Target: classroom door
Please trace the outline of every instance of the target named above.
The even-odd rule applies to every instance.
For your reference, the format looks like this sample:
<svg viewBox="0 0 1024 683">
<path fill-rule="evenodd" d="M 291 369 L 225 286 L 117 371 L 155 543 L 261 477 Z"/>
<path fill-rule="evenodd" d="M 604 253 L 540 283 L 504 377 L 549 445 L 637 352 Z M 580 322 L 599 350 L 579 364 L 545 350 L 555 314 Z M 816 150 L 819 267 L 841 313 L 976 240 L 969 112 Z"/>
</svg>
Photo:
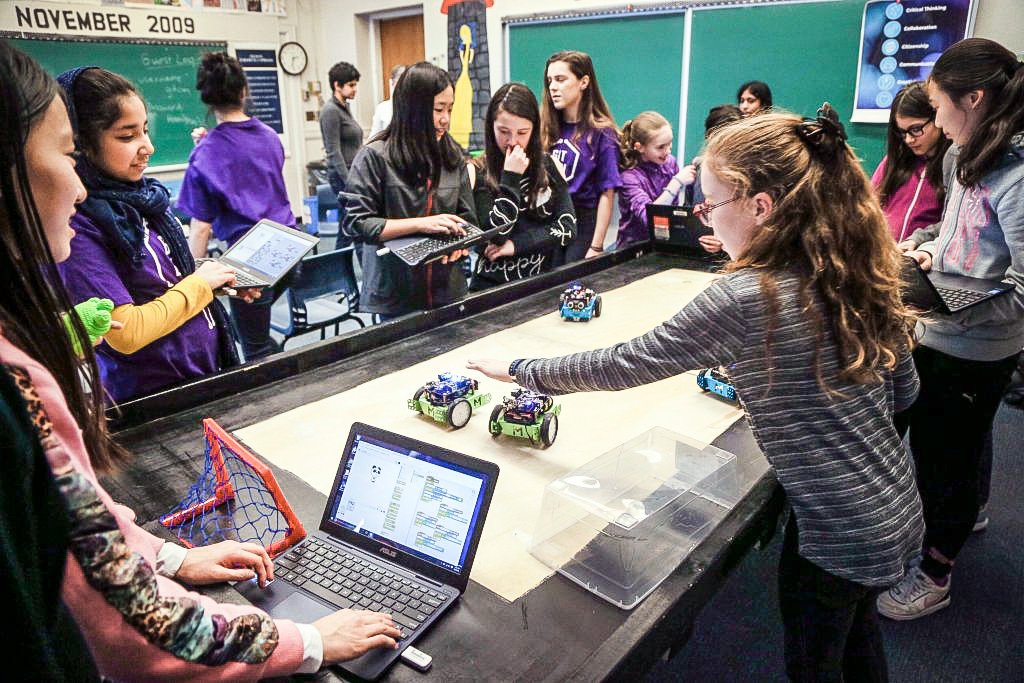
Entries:
<svg viewBox="0 0 1024 683">
<path fill-rule="evenodd" d="M 423 15 L 415 15 L 386 20 L 380 20 L 379 25 L 380 48 L 382 71 L 382 90 L 385 99 L 390 98 L 389 83 L 389 76 L 392 68 L 398 64 L 410 65 L 425 60 Z"/>
</svg>

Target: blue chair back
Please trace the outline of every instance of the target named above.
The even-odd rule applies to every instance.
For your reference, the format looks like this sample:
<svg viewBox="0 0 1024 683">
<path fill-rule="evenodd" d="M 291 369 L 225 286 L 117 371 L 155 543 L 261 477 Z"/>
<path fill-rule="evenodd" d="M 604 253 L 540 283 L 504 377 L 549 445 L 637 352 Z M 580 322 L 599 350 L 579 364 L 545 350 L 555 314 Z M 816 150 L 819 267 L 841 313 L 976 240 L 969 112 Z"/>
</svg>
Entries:
<svg viewBox="0 0 1024 683">
<path fill-rule="evenodd" d="M 330 209 L 339 209 L 339 203 L 337 195 L 328 184 L 322 184 L 317 186 L 318 212 L 319 221 L 326 221 L 326 212 Z"/>
</svg>

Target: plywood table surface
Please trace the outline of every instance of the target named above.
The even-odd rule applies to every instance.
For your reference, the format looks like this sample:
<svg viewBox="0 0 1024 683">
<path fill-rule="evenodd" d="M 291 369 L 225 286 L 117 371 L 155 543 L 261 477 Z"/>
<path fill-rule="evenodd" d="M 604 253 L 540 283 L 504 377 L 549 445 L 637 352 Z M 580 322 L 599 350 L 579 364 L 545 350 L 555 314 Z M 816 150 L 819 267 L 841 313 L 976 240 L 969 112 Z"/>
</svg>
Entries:
<svg viewBox="0 0 1024 683">
<path fill-rule="evenodd" d="M 529 554 L 528 549 L 546 484 L 654 426 L 664 427 L 709 444 L 742 415 L 742 411 L 699 390 L 693 372 L 622 392 L 598 392 L 555 397 L 562 406 L 556 442 L 546 450 L 532 447 L 527 441 L 504 436 L 493 439 L 486 428 L 492 406 L 515 387 L 463 370 L 469 358 L 551 357 L 606 346 L 640 335 L 672 316 L 716 277 L 707 273 L 674 269 L 663 271 L 602 294 L 604 313 L 586 324 L 561 321 L 553 300 L 551 313 L 485 337 L 322 400 L 280 414 L 239 431 L 238 436 L 264 458 L 292 472 L 326 495 L 332 483 L 350 426 L 357 420 L 499 464 L 501 471 L 471 578 L 511 602 L 539 584 L 553 571 Z M 467 427 L 456 431 L 407 409 L 406 402 L 418 387 L 446 370 L 480 378 L 480 390 L 492 394 L 492 402 L 475 412 Z"/>
</svg>

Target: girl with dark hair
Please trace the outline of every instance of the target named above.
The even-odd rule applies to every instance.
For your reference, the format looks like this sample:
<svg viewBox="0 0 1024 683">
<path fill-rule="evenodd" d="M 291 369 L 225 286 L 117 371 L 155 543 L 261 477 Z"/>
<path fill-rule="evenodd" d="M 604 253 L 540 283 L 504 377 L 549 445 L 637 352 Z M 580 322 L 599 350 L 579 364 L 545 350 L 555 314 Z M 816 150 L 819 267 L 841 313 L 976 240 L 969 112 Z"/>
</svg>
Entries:
<svg viewBox="0 0 1024 683">
<path fill-rule="evenodd" d="M 586 53 L 575 51 L 561 51 L 550 56 L 545 66 L 545 89 L 541 112 L 543 145 L 558 163 L 568 183 L 577 219 L 578 235 L 565 251 L 565 262 L 572 262 L 596 256 L 603 252 L 605 239 L 613 212 L 615 190 L 620 187 L 618 129 L 599 88 L 592 60 Z"/>
<path fill-rule="evenodd" d="M 14 607 L 1 647 L 15 667 L 25 666 L 26 677 L 53 680 L 95 680 L 100 675 L 113 680 L 251 680 L 317 670 L 321 663 L 356 657 L 372 647 L 394 647 L 398 632 L 387 615 L 343 610 L 307 626 L 272 619 L 253 607 L 223 604 L 184 588 L 172 576 L 197 586 L 226 580 L 273 579 L 273 565 L 262 546 L 232 541 L 188 550 L 153 536 L 135 524 L 131 510 L 114 503 L 98 481 L 97 468 L 123 460 L 123 453 L 108 438 L 99 387 L 93 387 L 91 404 L 83 390 L 98 372 L 85 329 L 72 317 L 76 347 L 61 317 L 70 301 L 54 275 L 55 262 L 67 258 L 77 239 L 68 224 L 86 193 L 75 172 L 73 131 L 55 82 L 32 60 L 0 43 L 0 120 L 4 133 L 0 138 L 0 279 L 0 443 L 3 447 L 2 465 L 19 469 L 0 477 L 4 562 L 15 573 L 2 582 L 8 604 Z M 44 514 L 45 524 L 27 521 Z"/>
<path fill-rule="evenodd" d="M 61 315 L 72 308 L 56 274 L 56 262 L 67 258 L 73 233 L 67 223 L 86 193 L 74 170 L 74 137 L 55 81 L 31 59 L 0 41 L 0 454 L 0 549 L 4 566 L 0 597 L 11 609 L 0 648 L 14 678 L 60 680 L 99 680 L 92 658 L 77 626 L 60 597 L 70 533 L 67 509 L 47 462 L 41 426 L 35 419 L 32 381 L 46 381 L 61 400 L 70 425 L 82 426 L 77 438 L 89 447 L 100 467 L 109 468 L 125 455 L 111 440 L 105 428 L 101 391 L 91 383 L 97 375 L 92 345 L 79 343 L 84 355 L 79 361 L 72 340 L 88 338 L 78 319 L 71 315 L 73 338 L 68 335 Z"/>
<path fill-rule="evenodd" d="M 753 433 L 787 495 L 790 511 L 778 574 L 787 673 L 792 681 L 886 681 L 886 664 L 875 605 L 877 592 L 900 578 L 905 561 L 919 548 L 923 525 L 910 459 L 893 424 L 893 414 L 912 403 L 918 387 L 910 352 L 912 321 L 900 301 L 900 256 L 870 185 L 833 110 L 825 106 L 816 120 L 806 121 L 790 114 L 770 113 L 747 118 L 717 130 L 707 142 L 701 172 L 706 201 L 694 211 L 716 234 L 732 259 L 725 272 L 667 322 L 641 337 L 603 349 L 550 359 L 470 362 L 469 367 L 545 394 L 627 389 L 699 368 L 725 366 L 745 408 Z"/>
<path fill-rule="evenodd" d="M 915 230 L 932 225 L 941 219 L 945 193 L 943 177 L 943 160 L 950 143 L 934 121 L 935 112 L 930 103 L 923 82 L 914 82 L 904 87 L 895 97 L 890 110 L 888 133 L 887 152 L 872 177 L 872 183 L 876 188 L 893 236 L 897 242 L 904 242 Z"/>
<path fill-rule="evenodd" d="M 901 425 L 909 428 L 909 442 L 915 459 L 918 483 L 925 509 L 926 534 L 920 562 L 912 564 L 901 582 L 878 598 L 881 614 L 902 620 L 918 618 L 948 606 L 952 566 L 978 519 L 985 440 L 1024 343 L 1024 66 L 1011 51 L 988 39 L 972 38 L 955 43 L 938 58 L 926 86 L 937 124 L 953 144 L 944 215 L 940 225 L 915 231 L 904 244 L 923 269 L 1012 282 L 1014 291 L 950 316 L 932 314 L 924 319 L 914 359 L 923 384 L 921 394 Z"/>
<path fill-rule="evenodd" d="M 64 283 L 76 302 L 95 297 L 112 299 L 115 306 L 111 316 L 124 327 L 110 332 L 97 350 L 101 381 L 112 402 L 125 401 L 238 363 L 225 312 L 213 295 L 215 289 L 234 283 L 234 270 L 215 262 L 196 267 L 181 225 L 171 210 L 168 190 L 159 182 L 143 175 L 154 148 L 149 140 L 146 107 L 132 84 L 122 77 L 94 66 L 65 72 L 58 80 L 64 89 L 80 155 L 76 169 L 90 195 L 73 218 L 72 256 L 59 267 Z"/>
<path fill-rule="evenodd" d="M 691 165 L 680 169 L 676 160 L 670 153 L 673 140 L 673 132 L 670 123 L 661 115 L 651 110 L 639 114 L 623 126 L 620 142 L 623 159 L 622 189 L 619 195 L 620 223 L 614 248 L 619 249 L 633 243 L 647 240 L 649 232 L 647 227 L 646 208 L 648 204 L 674 204 L 681 197 L 685 197 L 685 189 L 693 185 L 696 178 L 695 167 Z"/>
<path fill-rule="evenodd" d="M 765 83 L 757 80 L 744 83 L 737 89 L 736 99 L 743 116 L 749 116 L 756 113 L 767 111 L 773 106 L 772 93 L 770 87 Z"/>
<path fill-rule="evenodd" d="M 477 160 L 478 168 L 474 197 L 480 227 L 501 227 L 501 237 L 486 246 L 477 262 L 472 288 L 476 290 L 546 272 L 553 267 L 556 254 L 573 240 L 576 230 L 576 222 L 567 185 L 551 159 L 543 150 L 540 140 L 540 114 L 536 98 L 525 84 L 510 83 L 501 87 L 492 97 L 485 119 L 485 154 Z"/>
<path fill-rule="evenodd" d="M 295 218 L 290 206 L 283 175 L 284 149 L 276 133 L 267 125 L 245 113 L 244 104 L 248 94 L 247 80 L 238 60 L 223 52 L 204 54 L 197 72 L 196 88 L 216 119 L 217 125 L 204 136 L 191 153 L 178 198 L 177 209 L 190 217 L 189 248 L 194 258 L 206 257 L 211 234 L 231 246 L 259 220 L 266 218 L 290 227 L 295 227 Z M 229 299 L 231 314 L 247 362 L 280 350 L 270 335 L 271 305 L 284 288 L 280 286 L 272 290 L 268 290 L 251 303 L 238 298 Z"/>
<path fill-rule="evenodd" d="M 467 253 L 459 250 L 438 261 L 411 270 L 393 254 L 377 255 L 382 242 L 410 235 L 464 235 L 462 224 L 476 220 L 468 174 L 460 149 L 448 133 L 455 88 L 447 72 L 425 61 L 410 66 L 395 86 L 393 118 L 389 126 L 362 149 L 353 162 L 344 194 L 347 200 L 343 229 L 352 237 L 363 240 L 363 284 L 359 304 L 360 311 L 378 315 L 385 320 L 414 311 L 445 305 L 466 295 L 467 280 L 461 265 L 453 262 Z"/>
</svg>

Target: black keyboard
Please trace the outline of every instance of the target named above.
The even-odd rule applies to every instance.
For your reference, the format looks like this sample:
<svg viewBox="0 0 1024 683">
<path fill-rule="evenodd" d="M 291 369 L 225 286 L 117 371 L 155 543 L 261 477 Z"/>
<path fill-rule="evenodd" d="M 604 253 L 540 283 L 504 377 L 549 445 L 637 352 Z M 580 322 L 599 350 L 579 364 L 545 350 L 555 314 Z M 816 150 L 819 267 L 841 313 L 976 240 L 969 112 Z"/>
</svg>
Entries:
<svg viewBox="0 0 1024 683">
<path fill-rule="evenodd" d="M 951 310 L 955 310 L 971 304 L 990 296 L 986 293 L 972 290 L 962 289 L 954 289 L 942 287 L 936 287 L 936 289 L 945 303 Z"/>
<path fill-rule="evenodd" d="M 469 224 L 463 224 L 466 234 L 438 238 L 432 237 L 421 240 L 400 248 L 394 253 L 407 262 L 418 263 L 434 255 L 446 253 L 459 243 L 483 232 L 480 228 Z"/>
<path fill-rule="evenodd" d="M 445 602 L 446 596 L 435 589 L 394 573 L 387 568 L 315 538 L 311 539 L 275 560 L 275 578 L 300 587 L 340 609 L 348 608 L 390 613 L 393 619 L 402 628 L 404 638 L 415 630 Z"/>
</svg>

